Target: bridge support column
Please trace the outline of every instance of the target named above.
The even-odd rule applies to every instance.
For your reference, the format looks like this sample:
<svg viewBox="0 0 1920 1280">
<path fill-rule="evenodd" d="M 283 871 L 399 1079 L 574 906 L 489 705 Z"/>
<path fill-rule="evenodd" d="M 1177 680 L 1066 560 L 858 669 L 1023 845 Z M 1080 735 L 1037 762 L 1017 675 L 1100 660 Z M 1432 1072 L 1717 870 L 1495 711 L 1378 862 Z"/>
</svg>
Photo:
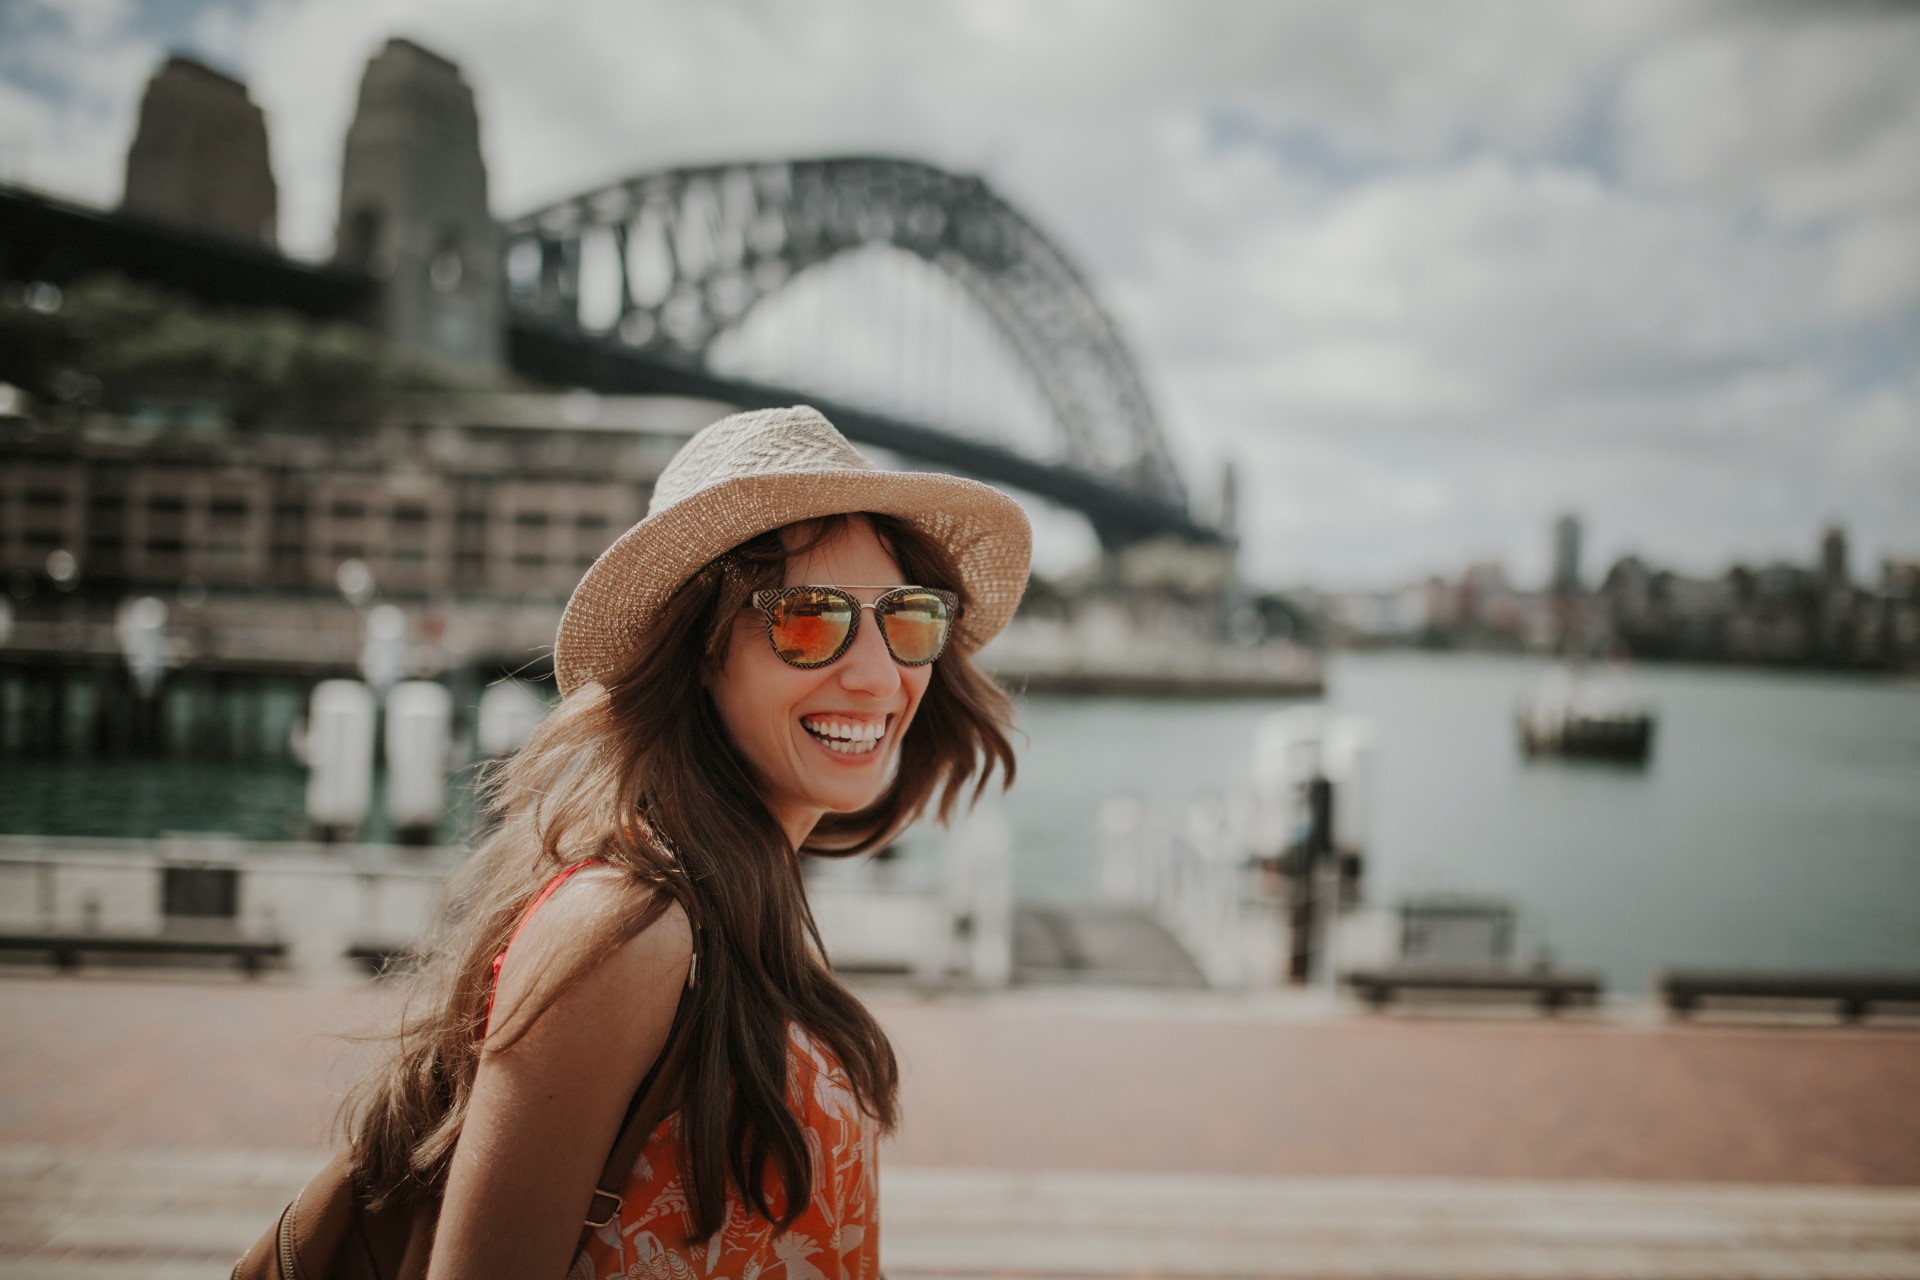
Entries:
<svg viewBox="0 0 1920 1280">
<path fill-rule="evenodd" d="M 346 138 L 336 256 L 345 265 L 371 272 L 385 286 L 377 326 L 394 341 L 468 369 L 491 370 L 503 358 L 505 313 L 501 241 L 488 207 L 487 178 L 472 92 L 453 63 L 405 39 L 394 38 L 368 64 L 361 85 L 356 116 Z"/>
</svg>

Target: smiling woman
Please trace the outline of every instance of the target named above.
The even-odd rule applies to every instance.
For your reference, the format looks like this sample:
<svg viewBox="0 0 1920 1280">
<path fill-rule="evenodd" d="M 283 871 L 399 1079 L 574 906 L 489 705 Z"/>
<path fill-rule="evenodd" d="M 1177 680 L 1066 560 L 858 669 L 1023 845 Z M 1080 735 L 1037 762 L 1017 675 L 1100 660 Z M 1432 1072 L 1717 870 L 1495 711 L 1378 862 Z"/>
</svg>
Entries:
<svg viewBox="0 0 1920 1280">
<path fill-rule="evenodd" d="M 711 686 L 714 703 L 729 735 L 762 785 L 762 796 L 796 849 L 825 813 L 864 811 L 878 798 L 931 678 L 930 659 L 905 664 L 887 641 L 887 621 L 861 628 L 864 610 L 849 588 L 807 584 L 857 583 L 881 578 L 901 582 L 902 570 L 868 517 L 854 516 L 792 527 L 779 548 L 786 561 L 784 590 L 755 592 L 757 608 L 742 611 L 734 620 L 727 657 Z M 939 606 L 937 628 L 943 641 L 952 614 L 938 596 L 916 588 Z M 903 598 L 899 588 L 881 588 L 883 600 Z M 896 544 L 904 527 L 889 520 Z M 764 619 L 767 644 L 756 634 Z"/>
<path fill-rule="evenodd" d="M 798 856 L 874 850 L 931 807 L 944 819 L 961 797 L 1013 772 L 1007 697 L 971 665 L 970 654 L 1008 620 L 1024 586 L 1031 538 L 1017 504 L 986 486 L 950 477 L 876 470 L 816 411 L 798 408 L 732 416 L 695 435 L 661 475 L 649 513 L 590 568 L 567 607 L 554 652 L 563 702 L 495 779 L 496 829 L 462 874 L 385 1068 L 363 1083 L 353 1102 L 349 1186 L 371 1250 L 390 1235 L 398 1274 L 473 1277 L 732 1275 L 874 1276 L 878 1268 L 874 1140 L 894 1124 L 897 1068 L 884 1032 L 829 970 L 806 900 Z"/>
</svg>

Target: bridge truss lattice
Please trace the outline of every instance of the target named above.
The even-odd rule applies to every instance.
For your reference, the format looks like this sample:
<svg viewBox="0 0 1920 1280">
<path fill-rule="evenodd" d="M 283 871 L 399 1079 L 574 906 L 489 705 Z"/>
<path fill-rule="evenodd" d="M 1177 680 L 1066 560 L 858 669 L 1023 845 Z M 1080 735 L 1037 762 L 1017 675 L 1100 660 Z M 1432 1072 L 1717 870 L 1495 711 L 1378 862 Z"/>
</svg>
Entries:
<svg viewBox="0 0 1920 1280">
<path fill-rule="evenodd" d="M 1067 465 L 1165 508 L 1186 509 L 1186 493 L 1137 368 L 1113 324 L 1075 268 L 1052 242 L 981 180 L 910 161 L 872 157 L 836 158 L 698 166 L 638 175 L 521 216 L 505 225 L 509 306 L 522 323 L 596 336 L 640 355 L 691 368 L 704 367 L 716 342 L 808 268 L 873 245 L 888 245 L 916 256 L 956 281 L 990 319 L 1032 378 L 1060 432 Z M 610 232 L 617 259 L 618 301 L 611 314 L 590 327 L 582 318 L 583 247 L 588 236 Z M 637 269 L 636 257 L 645 249 L 666 271 Z"/>
</svg>

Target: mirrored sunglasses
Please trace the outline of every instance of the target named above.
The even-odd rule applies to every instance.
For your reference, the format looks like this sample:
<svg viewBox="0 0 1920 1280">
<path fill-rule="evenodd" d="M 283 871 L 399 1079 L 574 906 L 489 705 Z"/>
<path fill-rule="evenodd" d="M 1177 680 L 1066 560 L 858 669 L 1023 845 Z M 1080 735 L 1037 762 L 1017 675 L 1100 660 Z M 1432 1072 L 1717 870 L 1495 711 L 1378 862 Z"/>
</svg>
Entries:
<svg viewBox="0 0 1920 1280">
<path fill-rule="evenodd" d="M 955 592 L 917 586 L 890 588 L 870 604 L 862 603 L 841 586 L 807 585 L 755 591 L 751 605 L 763 613 L 773 651 L 787 664 L 799 668 L 816 668 L 835 662 L 852 645 L 862 611 L 872 610 L 885 646 L 896 662 L 910 667 L 931 664 L 943 650 L 960 607 Z"/>
</svg>

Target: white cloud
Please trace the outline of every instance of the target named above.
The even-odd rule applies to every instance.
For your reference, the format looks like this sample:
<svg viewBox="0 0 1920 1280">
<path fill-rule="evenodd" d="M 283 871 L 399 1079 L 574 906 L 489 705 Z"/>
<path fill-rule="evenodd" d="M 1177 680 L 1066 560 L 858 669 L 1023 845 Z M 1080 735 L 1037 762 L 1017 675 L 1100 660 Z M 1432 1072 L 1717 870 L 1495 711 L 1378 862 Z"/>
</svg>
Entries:
<svg viewBox="0 0 1920 1280">
<path fill-rule="evenodd" d="M 0 141 L 7 179 L 90 203 L 105 205 L 118 202 L 139 99 L 163 51 L 131 30 L 133 6 L 125 0 L 83 0 L 69 5 L 29 0 L 0 20 Z M 32 87 L 49 80 L 60 85 L 58 100 Z"/>
<path fill-rule="evenodd" d="M 1544 566 L 1545 525 L 1563 505 L 1584 511 L 1597 552 L 1627 548 L 1704 567 L 1735 555 L 1802 554 L 1826 519 L 1853 518 L 1858 546 L 1920 548 L 1920 504 L 1914 504 L 1920 385 L 1905 371 L 1920 304 L 1920 13 L 1879 7 L 1439 0 L 1421 5 L 1164 3 L 1148 0 L 672 4 L 582 0 L 545 7 L 466 0 L 265 0 L 207 6 L 195 29 L 204 53 L 243 72 L 269 118 L 286 246 L 317 257 L 332 247 L 340 151 L 363 64 L 390 34 L 409 35 L 457 60 L 477 92 L 497 212 L 512 214 L 631 172 L 692 160 L 875 150 L 981 172 L 1083 263 L 1134 344 L 1196 491 L 1211 493 L 1223 457 L 1241 459 L 1249 571 L 1259 579 L 1376 580 L 1506 554 L 1519 575 Z M 11 49 L 0 55 L 0 149 L 31 136 L 31 181 L 91 200 L 116 196 L 131 112 L 158 52 L 132 34 L 125 5 L 105 2 L 34 24 L 34 60 L 68 87 L 49 97 Z"/>
<path fill-rule="evenodd" d="M 1633 68 L 1622 89 L 1622 158 L 1630 175 L 1640 182 L 1708 199 L 1718 205 L 1749 200 L 1774 219 L 1797 224 L 1920 203 L 1920 24 L 1913 11 L 1890 7 L 1834 5 L 1786 11 L 1763 7 L 1653 51 Z"/>
</svg>

